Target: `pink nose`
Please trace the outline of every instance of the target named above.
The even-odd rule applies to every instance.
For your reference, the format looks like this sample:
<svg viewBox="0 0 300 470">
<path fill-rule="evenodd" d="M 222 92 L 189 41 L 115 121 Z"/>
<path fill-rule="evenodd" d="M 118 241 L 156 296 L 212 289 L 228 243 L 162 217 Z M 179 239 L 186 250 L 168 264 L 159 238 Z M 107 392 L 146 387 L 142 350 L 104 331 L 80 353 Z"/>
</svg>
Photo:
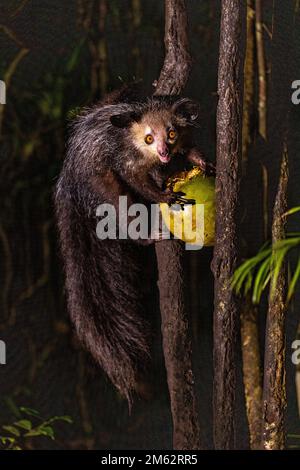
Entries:
<svg viewBox="0 0 300 470">
<path fill-rule="evenodd" d="M 166 146 L 160 149 L 158 149 L 158 151 L 159 155 L 163 157 L 167 157 L 169 154 L 169 150 Z"/>
</svg>

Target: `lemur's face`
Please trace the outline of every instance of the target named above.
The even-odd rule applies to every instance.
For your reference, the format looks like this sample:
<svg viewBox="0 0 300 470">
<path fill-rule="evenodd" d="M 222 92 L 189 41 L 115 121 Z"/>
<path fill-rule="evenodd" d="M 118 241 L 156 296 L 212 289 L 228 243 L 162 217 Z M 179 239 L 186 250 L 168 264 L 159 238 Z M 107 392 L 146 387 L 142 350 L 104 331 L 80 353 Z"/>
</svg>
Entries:
<svg viewBox="0 0 300 470">
<path fill-rule="evenodd" d="M 130 131 L 132 135 L 132 140 L 135 147 L 144 155 L 151 159 L 159 160 L 163 163 L 168 163 L 175 152 L 178 151 L 183 131 L 172 118 L 172 113 L 169 112 L 165 111 L 154 112 L 148 113 L 143 116 L 139 122 L 133 122 L 130 127 Z"/>
<path fill-rule="evenodd" d="M 188 99 L 180 99 L 169 107 L 149 111 L 141 115 L 130 112 L 112 116 L 110 120 L 113 125 L 122 128 L 126 128 L 130 133 L 131 140 L 136 149 L 144 156 L 147 157 L 149 164 L 160 162 L 165 164 L 169 162 L 174 154 L 178 152 L 184 147 L 188 133 L 188 129 L 196 119 L 198 115 L 198 105 L 194 102 Z"/>
</svg>

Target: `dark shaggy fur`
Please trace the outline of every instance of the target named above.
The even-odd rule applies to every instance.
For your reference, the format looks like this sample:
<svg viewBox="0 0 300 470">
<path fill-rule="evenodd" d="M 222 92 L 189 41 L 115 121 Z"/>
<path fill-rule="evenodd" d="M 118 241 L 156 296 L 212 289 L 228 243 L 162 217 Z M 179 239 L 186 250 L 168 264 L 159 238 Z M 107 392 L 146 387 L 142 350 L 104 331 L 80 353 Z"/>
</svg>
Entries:
<svg viewBox="0 0 300 470">
<path fill-rule="evenodd" d="M 127 194 L 129 202 L 143 201 L 158 202 L 163 200 L 172 202 L 172 195 L 162 191 L 162 183 L 166 176 L 166 166 L 159 164 L 149 169 L 140 154 L 130 141 L 126 127 L 112 125 L 111 116 L 122 115 L 138 120 L 144 112 L 171 107 L 170 101 L 163 99 L 149 99 L 144 102 L 130 103 L 126 96 L 123 89 L 107 98 L 101 103 L 83 113 L 74 123 L 69 143 L 67 156 L 57 185 L 55 199 L 62 254 L 65 266 L 68 307 L 78 336 L 121 393 L 130 401 L 136 382 L 136 376 L 139 364 L 144 363 L 149 354 L 147 336 L 147 328 L 142 320 L 141 273 L 143 266 L 141 262 L 139 245 L 134 241 L 99 240 L 96 235 L 96 223 L 95 210 L 98 205 L 105 202 L 113 203 L 117 207 L 119 194 Z M 177 116 L 177 120 L 187 124 L 188 120 L 186 106 Z M 132 163 L 129 170 L 128 163 L 129 159 Z M 203 161 L 200 157 L 198 163 Z"/>
</svg>

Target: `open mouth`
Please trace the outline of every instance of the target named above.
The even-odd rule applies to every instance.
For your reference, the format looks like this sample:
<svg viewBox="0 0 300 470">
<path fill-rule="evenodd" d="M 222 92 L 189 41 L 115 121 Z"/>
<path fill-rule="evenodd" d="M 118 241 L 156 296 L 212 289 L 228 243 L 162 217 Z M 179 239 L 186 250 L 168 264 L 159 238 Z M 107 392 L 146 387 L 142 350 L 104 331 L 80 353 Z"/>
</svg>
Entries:
<svg viewBox="0 0 300 470">
<path fill-rule="evenodd" d="M 171 159 L 171 155 L 163 155 L 165 156 L 159 155 L 159 157 L 160 161 L 164 163 L 168 163 Z"/>
</svg>

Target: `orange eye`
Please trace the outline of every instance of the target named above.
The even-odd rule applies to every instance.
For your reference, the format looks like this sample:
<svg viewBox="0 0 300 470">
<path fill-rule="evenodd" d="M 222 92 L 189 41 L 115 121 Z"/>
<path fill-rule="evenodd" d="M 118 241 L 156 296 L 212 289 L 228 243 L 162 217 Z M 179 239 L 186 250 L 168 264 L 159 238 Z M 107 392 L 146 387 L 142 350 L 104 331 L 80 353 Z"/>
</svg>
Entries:
<svg viewBox="0 0 300 470">
<path fill-rule="evenodd" d="M 153 143 L 154 139 L 152 135 L 151 134 L 147 134 L 145 137 L 145 143 L 149 145 Z"/>
<path fill-rule="evenodd" d="M 174 140 L 175 139 L 177 135 L 175 130 L 170 130 L 168 134 L 168 138 L 171 140 Z"/>
</svg>

